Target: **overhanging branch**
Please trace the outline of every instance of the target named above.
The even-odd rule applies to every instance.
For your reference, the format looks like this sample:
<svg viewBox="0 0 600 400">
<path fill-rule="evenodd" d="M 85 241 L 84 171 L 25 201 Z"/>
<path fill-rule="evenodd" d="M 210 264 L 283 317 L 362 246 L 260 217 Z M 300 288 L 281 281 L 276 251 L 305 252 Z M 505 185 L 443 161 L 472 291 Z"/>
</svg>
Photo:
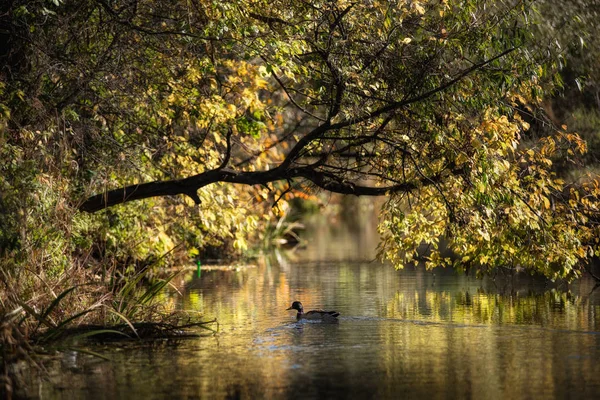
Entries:
<svg viewBox="0 0 600 400">
<path fill-rule="evenodd" d="M 438 183 L 443 179 L 442 174 L 424 178 L 418 181 L 402 183 L 377 187 L 363 185 L 343 180 L 333 174 L 315 169 L 316 164 L 287 170 L 280 167 L 269 171 L 247 172 L 237 172 L 230 169 L 216 169 L 184 179 L 164 181 L 158 181 L 136 185 L 132 185 L 93 196 L 88 199 L 79 206 L 79 211 L 94 212 L 123 203 L 153 197 L 158 197 L 184 194 L 192 198 L 197 205 L 201 202 L 197 192 L 199 188 L 218 182 L 222 182 L 252 185 L 264 185 L 268 183 L 283 180 L 291 181 L 296 178 L 303 178 L 309 180 L 319 187 L 330 192 L 360 196 L 381 196 L 399 192 L 411 192 L 422 186 Z M 464 173 L 463 169 L 449 170 L 449 173 L 456 175 Z"/>
<path fill-rule="evenodd" d="M 514 47 L 506 50 L 489 59 L 485 60 L 466 69 L 457 74 L 454 78 L 427 92 L 402 100 L 388 104 L 373 111 L 354 118 L 346 119 L 336 123 L 331 123 L 331 119 L 333 115 L 337 115 L 337 111 L 329 117 L 330 119 L 317 127 L 300 139 L 287 155 L 286 159 L 282 162 L 282 167 L 286 168 L 292 164 L 299 156 L 305 147 L 313 141 L 318 139 L 327 132 L 341 129 L 356 125 L 395 111 L 403 107 L 423 101 L 453 86 L 474 72 L 507 55 L 516 50 Z M 343 81 L 338 88 L 338 93 L 340 96 L 343 91 Z"/>
<path fill-rule="evenodd" d="M 93 196 L 82 203 L 79 208 L 81 211 L 93 212 L 122 203 L 152 197 L 184 194 L 192 198 L 198 205 L 200 201 L 197 190 L 207 185 L 218 182 L 226 182 L 253 185 L 260 184 L 264 185 L 270 182 L 298 178 L 308 179 L 321 188 L 335 193 L 373 196 L 377 196 L 397 192 L 410 192 L 421 186 L 435 184 L 440 181 L 441 176 L 425 177 L 419 182 L 410 182 L 379 187 L 364 186 L 345 181 L 340 177 L 335 179 L 317 170 L 316 166 L 294 167 L 295 161 L 301 156 L 302 152 L 311 142 L 320 138 L 327 132 L 353 126 L 391 112 L 408 105 L 422 101 L 452 86 L 473 72 L 512 52 L 516 48 L 510 48 L 491 58 L 464 70 L 449 81 L 425 93 L 384 106 L 372 112 L 334 123 L 327 120 L 300 139 L 277 168 L 269 171 L 249 172 L 237 172 L 226 168 L 231 152 L 231 130 L 227 136 L 227 148 L 225 158 L 221 165 L 216 169 L 184 179 L 165 181 L 158 181 L 129 186 Z M 337 98 L 343 93 L 343 81 L 337 80 Z M 334 112 L 330 114 L 330 119 L 339 112 L 334 105 Z M 389 121 L 389 116 L 381 125 L 382 129 Z M 336 69 L 331 64 L 332 75 Z M 454 175 L 462 172 L 451 170 Z M 336 105 L 342 99 L 336 98 Z"/>
</svg>

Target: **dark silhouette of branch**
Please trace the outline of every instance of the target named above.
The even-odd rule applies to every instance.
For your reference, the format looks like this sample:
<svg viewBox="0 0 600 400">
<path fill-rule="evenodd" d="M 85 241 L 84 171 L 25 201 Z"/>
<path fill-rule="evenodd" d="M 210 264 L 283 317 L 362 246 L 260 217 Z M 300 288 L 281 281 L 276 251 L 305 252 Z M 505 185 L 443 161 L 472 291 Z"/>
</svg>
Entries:
<svg viewBox="0 0 600 400">
<path fill-rule="evenodd" d="M 180 36 L 206 40 L 219 40 L 219 37 L 213 37 L 203 36 L 178 30 L 154 30 L 132 23 L 131 18 L 127 19 L 121 18 L 118 11 L 113 9 L 111 5 L 104 0 L 97 0 L 97 1 L 107 13 L 113 17 L 115 22 L 126 27 L 144 34 L 151 35 Z"/>
<path fill-rule="evenodd" d="M 328 131 L 337 130 L 355 125 L 373 119 L 382 115 L 399 109 L 408 105 L 420 102 L 429 98 L 449 88 L 459 82 L 473 72 L 510 53 L 517 48 L 510 48 L 495 56 L 472 66 L 462 71 L 454 78 L 436 88 L 419 95 L 403 100 L 391 103 L 374 111 L 355 118 L 347 119 L 333 124 L 329 121 L 325 122 L 300 139 L 288 154 L 282 165 L 286 167 L 293 163 L 307 145 L 313 141 L 319 138 Z M 340 89 L 340 93 L 344 89 Z"/>
<path fill-rule="evenodd" d="M 226 137 L 226 151 L 224 159 L 220 165 L 218 169 L 224 169 L 227 165 L 229 162 L 231 155 L 232 146 L 231 139 L 233 132 L 231 128 L 229 128 Z"/>
<path fill-rule="evenodd" d="M 443 175 L 439 174 L 416 181 L 377 187 L 367 186 L 343 180 L 340 176 L 326 171 L 320 171 L 316 169 L 322 163 L 318 162 L 307 166 L 285 169 L 281 167 L 266 171 L 244 172 L 237 172 L 228 168 L 216 169 L 184 179 L 152 182 L 127 186 L 90 197 L 79 206 L 80 211 L 93 212 L 119 204 L 152 197 L 169 196 L 183 194 L 192 198 L 196 204 L 201 203 L 196 190 L 213 183 L 222 182 L 252 185 L 266 185 L 271 182 L 286 180 L 290 182 L 298 178 L 303 178 L 309 180 L 317 186 L 328 191 L 343 194 L 350 194 L 358 196 L 380 196 L 398 192 L 411 192 L 420 187 L 438 183 L 443 179 Z M 463 168 L 448 171 L 454 175 L 464 174 Z"/>
<path fill-rule="evenodd" d="M 262 15 L 252 12 L 251 11 L 248 15 L 254 19 L 255 19 L 268 24 L 271 28 L 274 24 L 279 24 L 291 26 L 292 24 L 282 19 L 277 17 L 267 16 Z"/>
<path fill-rule="evenodd" d="M 496 60 L 501 58 L 517 49 L 516 47 L 505 50 L 505 51 L 487 60 L 483 61 L 468 68 L 459 73 L 456 77 L 436 88 L 419 95 L 403 100 L 391 103 L 374 111 L 355 118 L 348 119 L 331 125 L 331 129 L 339 129 L 367 121 L 389 112 L 396 110 L 405 106 L 419 102 L 429 98 L 436 94 L 441 92 L 451 87 L 472 73 L 482 68 Z"/>
</svg>

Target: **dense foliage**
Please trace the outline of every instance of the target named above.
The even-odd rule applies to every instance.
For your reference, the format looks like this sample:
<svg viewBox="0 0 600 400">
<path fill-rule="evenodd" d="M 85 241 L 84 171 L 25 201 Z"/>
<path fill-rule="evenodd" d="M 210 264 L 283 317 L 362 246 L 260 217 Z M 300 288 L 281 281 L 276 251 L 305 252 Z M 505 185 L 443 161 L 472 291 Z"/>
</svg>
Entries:
<svg viewBox="0 0 600 400">
<path fill-rule="evenodd" d="M 582 263 L 598 251 L 598 183 L 594 176 L 573 184 L 560 170 L 583 161 L 587 143 L 565 126 L 532 135 L 529 127 L 548 124 L 539 111 L 540 104 L 564 84 L 558 73 L 566 57 L 556 37 L 560 24 L 542 19 L 529 0 L 366 1 L 292 1 L 34 0 L 11 0 L 0 6 L 2 36 L 0 98 L 0 252 L 5 288 L 18 280 L 21 294 L 50 277 L 63 277 L 75 267 L 130 271 L 152 264 L 181 243 L 191 257 L 225 241 L 240 252 L 286 205 L 284 200 L 320 189 L 344 194 L 389 196 L 381 217 L 381 256 L 399 266 L 425 256 L 429 265 L 456 265 L 486 272 L 498 267 L 522 268 L 554 278 L 579 276 Z M 552 10 L 552 1 L 537 4 Z"/>
</svg>

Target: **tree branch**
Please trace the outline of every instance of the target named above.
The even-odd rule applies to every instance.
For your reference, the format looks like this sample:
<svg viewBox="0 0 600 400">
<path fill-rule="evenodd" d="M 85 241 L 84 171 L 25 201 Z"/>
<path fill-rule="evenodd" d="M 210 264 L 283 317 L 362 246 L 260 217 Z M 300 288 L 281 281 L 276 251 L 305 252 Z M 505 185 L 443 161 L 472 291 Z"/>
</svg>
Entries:
<svg viewBox="0 0 600 400">
<path fill-rule="evenodd" d="M 274 71 L 271 73 L 275 80 L 276 80 L 287 96 L 292 104 L 299 110 L 304 113 L 320 121 L 324 121 L 326 120 L 314 114 L 307 110 L 297 103 L 281 80 Z M 267 62 L 266 58 L 262 57 L 261 58 L 266 62 Z"/>
<path fill-rule="evenodd" d="M 426 99 L 454 85 L 473 72 L 480 69 L 496 60 L 501 58 L 517 49 L 513 47 L 487 60 L 483 61 L 468 68 L 459 73 L 456 77 L 432 90 L 416 96 L 389 104 L 374 111 L 355 118 L 351 118 L 331 125 L 331 129 L 339 129 L 366 121 L 377 117 L 388 112 L 396 110 L 400 108 Z"/>
<path fill-rule="evenodd" d="M 231 138 L 233 133 L 232 128 L 229 128 L 226 137 L 226 152 L 224 160 L 223 160 L 218 169 L 220 170 L 225 168 L 229 162 L 231 155 L 232 147 Z"/>
<path fill-rule="evenodd" d="M 355 118 L 351 118 L 332 124 L 329 120 L 322 123 L 300 139 L 277 168 L 268 171 L 250 172 L 237 172 L 226 168 L 231 154 L 231 131 L 227 134 L 227 151 L 224 162 L 216 169 L 184 179 L 165 181 L 159 181 L 129 186 L 93 196 L 82 203 L 79 208 L 83 211 L 92 212 L 130 201 L 152 197 L 184 194 L 190 196 L 198 205 L 200 201 L 197 190 L 207 185 L 218 182 L 226 182 L 253 185 L 300 177 L 307 179 L 323 189 L 336 193 L 375 196 L 383 195 L 393 192 L 411 192 L 419 186 L 438 183 L 441 176 L 425 177 L 418 183 L 405 183 L 381 187 L 367 187 L 344 181 L 341 179 L 335 180 L 316 170 L 314 166 L 292 168 L 292 165 L 310 143 L 329 131 L 341 129 L 367 121 L 400 108 L 426 99 L 452 86 L 471 73 L 512 52 L 517 48 L 510 48 L 491 58 L 465 69 L 454 78 L 436 88 L 416 96 L 389 104 L 374 111 Z M 338 113 L 344 86 L 340 77 L 334 77 L 337 91 L 330 118 Z M 336 75 L 335 67 L 329 63 L 332 74 Z M 386 120 L 382 125 L 383 128 L 390 120 Z M 452 169 L 451 173 L 458 173 Z"/>
<path fill-rule="evenodd" d="M 339 177 L 325 171 L 318 171 L 314 168 L 317 164 L 283 170 L 281 166 L 272 170 L 252 172 L 237 172 L 226 168 L 216 169 L 184 179 L 165 181 L 158 181 L 142 184 L 132 185 L 90 197 L 79 206 L 79 210 L 92 213 L 106 208 L 131 201 L 153 197 L 168 196 L 183 194 L 192 198 L 197 205 L 201 202 L 196 190 L 205 186 L 219 182 L 235 183 L 250 185 L 265 185 L 270 182 L 285 180 L 289 182 L 296 178 L 303 178 L 309 180 L 319 187 L 328 191 L 343 194 L 350 194 L 358 196 L 380 196 L 398 192 L 411 192 L 419 187 L 437 183 L 442 180 L 443 175 L 439 174 L 416 181 L 386 186 L 376 187 L 366 186 L 343 180 Z M 463 169 L 449 170 L 449 172 L 456 175 L 464 173 Z"/>
<path fill-rule="evenodd" d="M 306 146 L 314 140 L 319 138 L 328 131 L 341 129 L 367 121 L 382 115 L 386 113 L 394 111 L 405 106 L 419 102 L 428 98 L 454 85 L 473 72 L 510 53 L 517 48 L 510 48 L 495 56 L 472 66 L 464 70 L 454 78 L 436 88 L 419 95 L 403 100 L 391 103 L 374 111 L 355 118 L 347 119 L 333 124 L 328 120 L 301 138 L 288 154 L 281 165 L 284 169 L 292 164 Z M 343 88 L 339 88 L 339 93 L 343 93 Z"/>
</svg>

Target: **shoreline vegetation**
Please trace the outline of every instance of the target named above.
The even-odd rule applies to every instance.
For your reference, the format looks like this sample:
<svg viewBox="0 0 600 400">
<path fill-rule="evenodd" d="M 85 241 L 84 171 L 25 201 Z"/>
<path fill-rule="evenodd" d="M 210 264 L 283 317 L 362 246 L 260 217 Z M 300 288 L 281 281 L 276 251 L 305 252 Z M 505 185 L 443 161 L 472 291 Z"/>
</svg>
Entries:
<svg viewBox="0 0 600 400">
<path fill-rule="evenodd" d="M 108 287 L 98 279 L 93 283 L 84 283 L 70 287 L 56 295 L 56 288 L 46 284 L 44 293 L 39 293 L 27 302 L 19 298 L 20 293 L 3 290 L 2 303 L 3 309 L 12 304 L 19 305 L 8 312 L 0 313 L 0 361 L 1 383 L 0 392 L 6 398 L 10 399 L 19 381 L 18 373 L 15 369 L 19 362 L 26 361 L 32 367 L 44 372 L 44 356 L 71 350 L 105 358 L 102 354 L 84 348 L 86 342 L 94 342 L 175 340 L 212 335 L 218 332 L 218 321 L 205 319 L 193 312 L 173 309 L 164 304 L 164 289 L 183 269 L 164 278 L 148 278 L 149 267 L 123 282 Z"/>
</svg>

